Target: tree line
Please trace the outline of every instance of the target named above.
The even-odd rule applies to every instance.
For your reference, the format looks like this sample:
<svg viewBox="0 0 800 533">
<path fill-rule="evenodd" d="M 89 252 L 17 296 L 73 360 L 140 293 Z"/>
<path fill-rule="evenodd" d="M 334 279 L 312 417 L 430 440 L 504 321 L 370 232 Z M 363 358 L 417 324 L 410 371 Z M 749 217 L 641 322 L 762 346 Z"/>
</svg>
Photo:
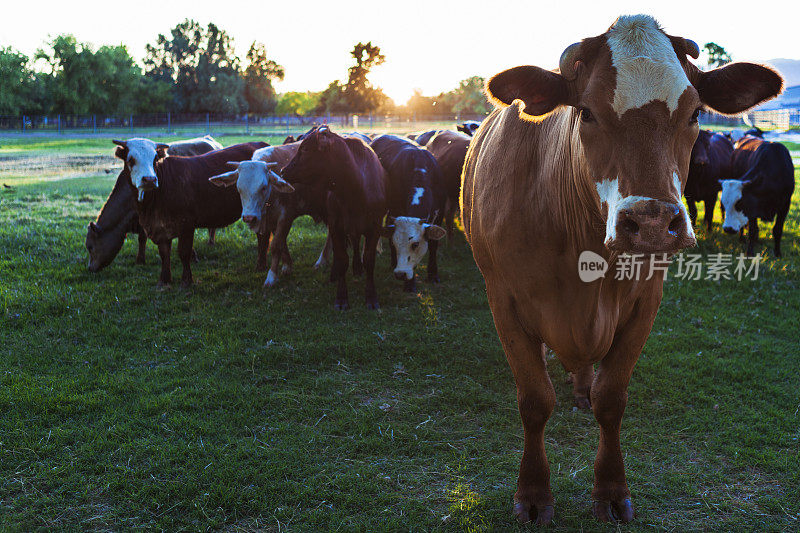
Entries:
<svg viewBox="0 0 800 533">
<path fill-rule="evenodd" d="M 478 76 L 464 80 L 453 90 L 434 97 L 426 97 L 418 90 L 404 106 L 398 106 L 378 87 L 373 86 L 368 77 L 371 70 L 386 60 L 379 47 L 370 42 L 356 44 L 351 52 L 353 62 L 344 81 L 334 79 L 324 91 L 276 93 L 273 83 L 284 78 L 285 68 L 269 57 L 264 43 L 252 42 L 243 61 L 235 54 L 232 37 L 213 23 L 204 26 L 188 18 L 146 46 L 143 68 L 137 64 L 124 45 L 94 47 L 68 34 L 56 36 L 30 57 L 10 47 L 0 47 L 0 115 L 84 114 L 119 115 L 155 113 L 280 114 L 305 115 L 331 113 L 363 113 L 404 112 L 422 114 L 472 113 L 481 114 L 488 112 L 489 106 L 482 92 L 484 80 Z"/>
</svg>

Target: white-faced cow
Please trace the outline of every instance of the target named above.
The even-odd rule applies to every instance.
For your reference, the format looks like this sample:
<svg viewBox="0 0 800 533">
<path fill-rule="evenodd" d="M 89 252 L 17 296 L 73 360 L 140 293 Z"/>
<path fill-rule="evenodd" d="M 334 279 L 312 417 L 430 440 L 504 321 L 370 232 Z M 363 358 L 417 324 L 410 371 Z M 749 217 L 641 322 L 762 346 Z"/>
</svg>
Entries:
<svg viewBox="0 0 800 533">
<path fill-rule="evenodd" d="M 721 201 L 725 216 L 722 229 L 728 233 L 737 233 L 748 225 L 748 238 L 747 255 L 754 255 L 755 243 L 758 239 L 758 219 L 770 221 L 774 218 L 773 234 L 775 255 L 781 258 L 781 248 L 780 244 L 784 223 L 789 210 L 795 183 L 793 163 L 788 149 L 781 143 L 765 141 L 761 137 L 747 136 L 737 142 L 732 159 L 732 179 L 719 180 L 722 187 Z"/>
<path fill-rule="evenodd" d="M 138 234 L 138 249 L 136 264 L 144 264 L 147 237 L 139 222 L 135 206 L 137 194 L 129 185 L 129 171 L 127 163 L 119 175 L 113 189 L 95 221 L 88 225 L 85 245 L 90 256 L 88 268 L 92 272 L 98 272 L 110 264 L 119 252 L 128 233 Z M 223 147 L 209 135 L 204 137 L 174 142 L 169 145 L 167 156 L 186 156 L 199 155 Z M 213 244 L 215 229 L 209 228 L 209 244 Z M 119 145 L 130 141 L 113 141 Z"/>
<path fill-rule="evenodd" d="M 483 274 L 495 325 L 516 381 L 518 405 L 525 433 L 514 511 L 520 521 L 550 522 L 554 512 L 544 440 L 544 427 L 555 405 L 556 396 L 545 365 L 545 345 L 551 348 L 568 371 L 573 372 L 576 400 L 588 401 L 600 426 L 600 442 L 594 466 L 593 512 L 598 519 L 630 521 L 634 515 L 620 448 L 620 427 L 632 371 L 651 329 L 662 296 L 663 270 L 655 269 L 647 280 L 652 258 L 647 257 L 642 277 L 610 275 L 585 283 L 579 275 L 579 257 L 584 251 L 598 255 L 613 268 L 619 253 L 667 254 L 695 244 L 695 238 L 680 198 L 688 172 L 690 153 L 698 131 L 698 112 L 705 106 L 726 114 L 739 113 L 781 92 L 782 79 L 774 70 L 753 64 L 735 63 L 703 73 L 686 59 L 699 53 L 696 43 L 666 34 L 650 16 L 620 16 L 606 33 L 569 46 L 561 56 L 559 72 L 520 65 L 491 78 L 486 91 L 496 107 L 473 137 L 465 165 L 462 190 L 462 220 L 477 264 Z"/>
<path fill-rule="evenodd" d="M 446 235 L 440 225 L 444 214 L 446 197 L 442 172 L 436 159 L 432 154 L 411 140 L 395 135 L 376 136 L 371 145 L 388 175 L 388 211 L 385 235 L 390 240 L 392 269 L 396 278 L 404 281 L 405 290 L 411 292 L 416 291 L 415 268 L 428 252 L 428 281 L 439 283 L 437 255 L 438 241 Z"/>
</svg>

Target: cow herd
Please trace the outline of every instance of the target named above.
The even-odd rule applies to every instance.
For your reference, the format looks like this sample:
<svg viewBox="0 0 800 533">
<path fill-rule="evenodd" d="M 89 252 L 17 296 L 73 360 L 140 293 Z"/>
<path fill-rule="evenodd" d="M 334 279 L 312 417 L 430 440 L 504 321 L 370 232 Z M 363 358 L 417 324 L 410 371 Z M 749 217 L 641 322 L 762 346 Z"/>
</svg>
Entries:
<svg viewBox="0 0 800 533">
<path fill-rule="evenodd" d="M 335 309 L 349 308 L 346 271 L 365 275 L 365 303 L 371 310 L 379 307 L 373 275 L 379 239 L 388 239 L 394 274 L 408 290 L 415 290 L 415 269 L 427 252 L 429 281 L 438 282 L 438 242 L 452 232 L 459 204 L 464 231 L 484 280 L 495 325 L 515 379 L 525 439 L 513 509 L 518 520 L 549 524 L 555 512 L 543 431 L 557 399 L 546 368 L 546 346 L 572 375 L 576 405 L 592 409 L 600 427 L 600 441 L 594 467 L 593 512 L 600 521 L 629 521 L 635 516 L 621 453 L 620 428 L 633 369 L 650 332 L 661 301 L 665 271 L 652 269 L 658 258 L 695 245 L 696 201 L 706 203 L 706 224 L 709 229 L 720 190 L 725 232 L 749 231 L 748 254 L 753 254 L 759 220 L 774 220 L 775 256 L 780 256 L 780 236 L 794 186 L 793 165 L 785 146 L 760 139 L 757 131 L 736 140 L 698 128 L 701 108 L 736 115 L 782 92 L 783 79 L 770 67 L 737 62 L 702 72 L 688 58 L 698 59 L 699 49 L 695 41 L 667 34 L 651 16 L 620 16 L 605 33 L 576 42 L 562 53 L 557 71 L 522 65 L 499 73 L 488 82 L 485 92 L 496 108 L 481 124 L 465 123 L 456 131 L 431 131 L 412 136 L 339 134 L 322 125 L 277 147 L 255 142 L 220 148 L 207 139 L 187 144 L 209 143 L 195 155 L 176 157 L 176 149 L 144 139 L 117 141 L 116 155 L 125 163 L 111 195 L 86 236 L 93 271 L 110 263 L 128 231 L 143 232 L 158 245 L 162 266 L 159 284 L 170 283 L 170 242 L 177 237 L 183 284 L 190 285 L 194 229 L 219 229 L 241 218 L 257 236 L 257 270 L 267 269 L 267 248 L 273 252 L 265 284 L 271 286 L 293 266 L 286 238 L 296 217 L 307 215 L 327 226 L 328 238 L 315 266 L 323 266 L 333 252 L 330 280 L 336 282 Z M 647 279 L 607 277 L 588 282 L 578 277 L 579 258 L 588 252 L 611 264 L 624 254 L 642 254 L 651 270 Z"/>
<path fill-rule="evenodd" d="M 439 240 L 453 232 L 455 214 L 458 207 L 461 171 L 471 136 L 451 130 L 434 130 L 417 136 L 337 134 L 327 126 L 318 126 L 276 147 L 257 141 L 224 148 L 209 136 L 166 145 L 142 138 L 112 141 L 117 145 L 115 155 L 124 163 L 115 185 L 95 222 L 90 222 L 85 243 L 90 255 L 89 268 L 93 273 L 109 265 L 121 248 L 127 232 L 139 233 L 138 263 L 144 262 L 144 248 L 147 237 L 157 245 L 161 261 L 160 287 L 172 283 L 170 263 L 172 241 L 177 237 L 183 287 L 192 284 L 193 241 L 195 228 L 208 228 L 211 242 L 215 231 L 240 219 L 257 235 L 256 271 L 268 270 L 264 286 L 272 287 L 280 275 L 291 271 L 293 263 L 287 241 L 292 223 L 304 214 L 328 226 L 328 239 L 314 268 L 324 267 L 333 253 L 330 280 L 336 283 L 335 308 L 349 308 L 346 273 L 351 263 L 354 275 L 365 275 L 365 299 L 368 309 L 380 307 L 374 284 L 374 270 L 379 240 L 384 236 L 389 242 L 392 269 L 407 291 L 416 291 L 415 267 L 428 255 L 428 281 L 439 283 L 437 252 Z"/>
</svg>

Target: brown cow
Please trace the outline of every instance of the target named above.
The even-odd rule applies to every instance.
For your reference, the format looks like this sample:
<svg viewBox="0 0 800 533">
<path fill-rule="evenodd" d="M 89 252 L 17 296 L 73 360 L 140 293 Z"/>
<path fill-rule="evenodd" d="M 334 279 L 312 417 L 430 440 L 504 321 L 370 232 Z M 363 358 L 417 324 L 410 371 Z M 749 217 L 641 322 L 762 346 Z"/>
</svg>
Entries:
<svg viewBox="0 0 800 533">
<path fill-rule="evenodd" d="M 138 234 L 138 251 L 135 264 L 144 264 L 147 237 L 139 222 L 135 207 L 136 196 L 127 183 L 130 177 L 121 171 L 112 191 L 95 221 L 89 223 L 85 244 L 90 257 L 88 267 L 90 272 L 98 272 L 110 264 L 119 252 L 128 233 Z M 210 136 L 198 138 L 171 143 L 166 150 L 160 151 L 158 157 L 169 156 L 186 156 L 199 155 L 223 147 Z M 144 141 L 140 144 L 151 143 L 154 148 L 156 143 L 145 139 L 131 139 L 125 143 Z M 215 229 L 209 228 L 209 244 L 214 244 Z"/>
<path fill-rule="evenodd" d="M 339 136 L 323 126 L 307 134 L 303 140 L 297 154 L 283 171 L 283 178 L 296 187 L 296 193 L 317 211 L 324 205 L 324 214 L 333 249 L 334 259 L 331 271 L 331 281 L 337 281 L 336 309 L 345 310 L 349 305 L 346 283 L 346 273 L 349 262 L 347 250 L 348 243 L 352 244 L 354 256 L 360 254 L 359 245 L 362 234 L 365 239 L 363 255 L 363 264 L 365 272 L 365 297 L 367 308 L 378 309 L 379 305 L 374 284 L 374 271 L 376 250 L 386 212 L 387 176 L 379 160 L 371 148 L 359 138 Z"/>
<path fill-rule="evenodd" d="M 183 266 L 182 285 L 188 286 L 192 284 L 191 255 L 195 228 L 199 227 L 220 228 L 235 222 L 241 215 L 241 204 L 238 193 L 232 189 L 219 189 L 208 181 L 210 177 L 221 173 L 229 167 L 229 163 L 248 160 L 256 149 L 266 147 L 266 143 L 255 142 L 236 145 L 195 157 L 170 157 L 157 160 L 149 165 L 150 171 L 144 170 L 134 174 L 130 167 L 136 168 L 133 158 L 145 152 L 141 149 L 134 152 L 124 143 L 117 148 L 116 156 L 126 162 L 125 170 L 128 174 L 130 187 L 139 195 L 136 205 L 140 223 L 151 240 L 158 245 L 161 262 L 159 285 L 171 283 L 170 253 L 172 240 L 178 238 L 178 252 Z"/>
<path fill-rule="evenodd" d="M 448 238 L 452 237 L 454 229 L 454 218 L 459 205 L 459 196 L 461 185 L 461 176 L 467 151 L 472 138 L 464 133 L 442 130 L 428 141 L 426 147 L 436 158 L 442 171 L 447 197 L 444 216 Z"/>
<path fill-rule="evenodd" d="M 703 105 L 727 114 L 740 112 L 780 93 L 782 80 L 773 69 L 739 62 L 701 73 L 685 56 L 699 56 L 696 43 L 664 33 L 651 16 L 621 16 L 606 33 L 569 46 L 561 56 L 559 72 L 526 65 L 505 71 L 488 81 L 487 92 L 497 107 L 477 132 L 466 158 L 462 191 L 462 221 L 476 261 L 484 277 L 496 328 L 515 378 L 518 404 L 525 434 L 514 511 L 519 521 L 551 522 L 553 505 L 543 431 L 557 399 L 545 366 L 545 345 L 551 347 L 567 370 L 575 374 L 576 397 L 589 401 L 600 427 L 600 441 L 594 468 L 593 512 L 600 521 L 631 520 L 634 515 L 620 448 L 620 427 L 632 370 L 652 327 L 662 296 L 663 270 L 647 270 L 654 258 L 647 259 L 642 276 L 579 277 L 579 256 L 613 265 L 620 253 L 669 253 L 696 244 L 680 195 L 687 176 L 691 149 L 698 133 L 697 117 Z"/>
</svg>

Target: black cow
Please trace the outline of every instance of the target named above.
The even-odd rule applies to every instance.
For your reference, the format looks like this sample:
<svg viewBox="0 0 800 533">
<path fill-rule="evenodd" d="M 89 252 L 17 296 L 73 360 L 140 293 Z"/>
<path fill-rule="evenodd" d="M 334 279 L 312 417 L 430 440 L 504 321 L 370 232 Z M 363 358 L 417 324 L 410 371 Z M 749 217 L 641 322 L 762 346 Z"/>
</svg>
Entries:
<svg viewBox="0 0 800 533">
<path fill-rule="evenodd" d="M 470 136 L 473 136 L 474 134 L 480 126 L 481 122 L 477 121 L 473 121 L 469 120 L 471 121 L 466 121 L 461 124 L 456 126 L 457 130 Z"/>
<path fill-rule="evenodd" d="M 389 184 L 387 199 L 388 203 L 388 222 L 385 232 L 391 243 L 392 266 L 396 278 L 405 281 L 405 290 L 412 291 L 416 290 L 414 269 L 429 249 L 428 272 L 428 281 L 439 282 L 437 258 L 438 241 L 446 234 L 440 225 L 443 219 L 446 197 L 443 175 L 435 157 L 429 152 L 412 141 L 396 135 L 381 135 L 372 141 L 371 145 L 388 174 Z"/>
<path fill-rule="evenodd" d="M 421 146 L 426 146 L 432 137 L 442 130 L 430 130 L 419 134 L 415 136 L 412 140 Z"/>
<path fill-rule="evenodd" d="M 754 256 L 754 245 L 758 238 L 758 219 L 771 221 L 775 217 L 773 229 L 774 247 L 776 257 L 781 257 L 780 240 L 782 235 L 784 222 L 788 212 L 794 187 L 794 168 L 788 149 L 780 143 L 770 142 L 754 137 L 747 137 L 738 142 L 732 158 L 734 175 L 745 166 L 747 170 L 737 179 L 721 180 L 722 189 L 721 202 L 725 211 L 723 230 L 727 233 L 736 233 L 748 224 L 748 238 L 747 255 Z"/>
<path fill-rule="evenodd" d="M 705 222 L 709 232 L 712 228 L 713 215 L 718 193 L 721 188 L 720 180 L 731 177 L 730 163 L 733 150 L 733 143 L 724 135 L 701 129 L 692 150 L 689 171 L 684 193 L 687 202 L 690 218 L 693 225 L 697 223 L 697 211 L 696 202 L 703 201 L 705 205 Z"/>
</svg>

